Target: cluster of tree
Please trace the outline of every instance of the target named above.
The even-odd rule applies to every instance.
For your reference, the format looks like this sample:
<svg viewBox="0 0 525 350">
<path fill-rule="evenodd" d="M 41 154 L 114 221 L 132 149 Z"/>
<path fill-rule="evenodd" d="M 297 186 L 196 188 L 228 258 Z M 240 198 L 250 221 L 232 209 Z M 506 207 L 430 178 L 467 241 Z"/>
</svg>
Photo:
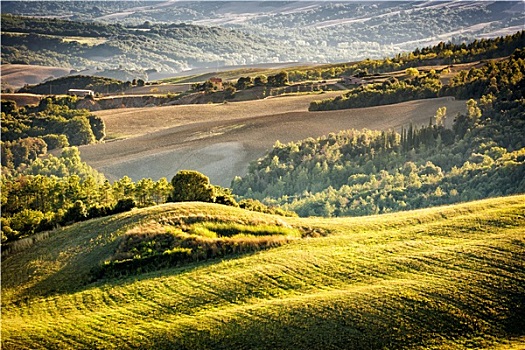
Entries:
<svg viewBox="0 0 525 350">
<path fill-rule="evenodd" d="M 356 108 L 397 103 L 417 99 L 437 97 L 443 84 L 435 73 L 430 73 L 425 75 L 410 77 L 404 80 L 400 80 L 392 78 L 382 83 L 369 84 L 360 86 L 351 90 L 346 94 L 334 98 L 311 102 L 309 109 L 311 111 L 332 110 L 337 109 Z"/>
<path fill-rule="evenodd" d="M 267 204 L 279 204 L 304 216 L 314 215 L 329 216 L 362 215 L 410 209 L 525 192 L 525 107 L 523 103 L 525 88 L 525 58 L 522 50 L 517 50 L 510 58 L 465 75 L 472 78 L 462 85 L 461 90 L 474 94 L 485 93 L 478 102 L 472 98 L 466 102 L 466 113 L 456 116 L 452 130 L 444 129 L 442 121 L 447 111 L 440 107 L 431 125 L 419 129 L 410 126 L 401 132 L 359 131 L 345 131 L 317 139 L 310 139 L 285 145 L 277 143 L 269 154 L 252 165 L 244 178 L 236 178 L 232 184 L 233 193 L 258 199 Z"/>
<path fill-rule="evenodd" d="M 201 83 L 193 83 L 192 86 L 192 90 L 195 91 L 203 91 L 207 93 L 211 93 L 219 90 L 219 86 L 220 87 L 218 83 L 211 80 L 206 80 L 205 82 Z"/>
<path fill-rule="evenodd" d="M 317 81 L 322 79 L 326 79 L 337 78 L 344 74 L 348 69 L 346 64 L 338 64 L 334 65 L 329 65 L 313 69 L 300 69 L 292 70 L 288 72 L 289 79 L 291 82 L 310 81 Z"/>
<path fill-rule="evenodd" d="M 296 216 L 295 212 L 287 211 L 277 207 L 269 207 L 259 201 L 250 198 L 242 200 L 238 203 L 229 188 L 225 188 L 211 184 L 209 178 L 197 171 L 189 170 L 181 170 L 172 179 L 171 183 L 172 187 L 172 193 L 168 198 L 168 202 L 174 202 L 197 201 L 221 204 L 230 206 L 239 207 L 247 210 L 283 216 Z"/>
<path fill-rule="evenodd" d="M 449 85 L 442 90 L 441 95 L 452 95 L 460 99 L 475 98 L 479 98 L 484 95 L 498 95 L 509 100 L 515 100 L 518 93 L 517 89 L 522 88 L 524 73 L 525 48 L 514 50 L 509 59 L 498 61 L 489 61 L 482 67 L 460 72 L 450 80 Z"/>
<path fill-rule="evenodd" d="M 203 91 L 207 93 L 216 92 L 220 90 L 223 92 L 221 96 L 225 99 L 229 99 L 233 98 L 236 92 L 255 87 L 261 87 L 263 95 L 267 93 L 278 93 L 278 91 L 271 88 L 279 88 L 287 86 L 288 82 L 288 72 L 283 71 L 274 75 L 267 76 L 265 75 L 259 75 L 254 78 L 248 76 L 239 78 L 235 83 L 226 81 L 219 84 L 212 80 L 208 80 L 203 83 L 195 83 L 191 86 L 193 91 Z"/>
<path fill-rule="evenodd" d="M 4 171 L 12 171 L 21 166 L 28 166 L 39 156 L 46 154 L 48 150 L 70 146 L 75 146 L 87 144 L 102 140 L 105 136 L 105 124 L 101 118 L 91 114 L 86 110 L 78 110 L 74 108 L 78 98 L 74 96 L 42 99 L 37 107 L 18 107 L 14 101 L 2 101 L 1 121 L 2 125 L 1 145 L 2 151 L 2 167 Z"/>
<path fill-rule="evenodd" d="M 467 71 L 462 71 L 451 80 L 449 85 L 443 87 L 437 73 L 432 69 L 428 74 L 422 75 L 414 68 L 407 68 L 408 78 L 402 81 L 392 78 L 385 82 L 360 86 L 341 96 L 320 101 L 313 101 L 310 105 L 309 110 L 314 111 L 364 107 L 396 103 L 409 100 L 442 96 L 453 96 L 459 99 L 478 98 L 484 95 L 493 94 L 508 94 L 507 98 L 513 98 L 514 88 L 523 80 L 523 64 L 524 50 L 516 49 L 508 60 L 490 61 L 480 68 L 474 68 Z"/>
<path fill-rule="evenodd" d="M 17 92 L 26 93 L 41 94 L 45 95 L 50 94 L 67 94 L 69 89 L 87 89 L 99 93 L 111 93 L 124 91 L 132 87 L 132 85 L 138 85 L 140 86 L 138 81 L 133 82 L 127 81 L 126 82 L 108 78 L 93 76 L 76 75 L 72 76 L 68 76 L 55 79 L 32 86 L 25 86 Z M 140 79 L 140 84 L 144 85 L 144 81 Z"/>
<path fill-rule="evenodd" d="M 212 185 L 208 177 L 196 171 L 190 170 L 181 170 L 172 179 L 171 184 L 173 188 L 173 191 L 167 201 L 174 202 L 197 201 L 215 203 L 233 206 L 238 206 L 238 204 L 231 193 L 229 189 L 218 186 Z"/>
<path fill-rule="evenodd" d="M 401 69 L 410 66 L 418 66 L 429 63 L 434 64 L 453 64 L 507 56 L 511 54 L 517 49 L 522 48 L 525 37 L 525 31 L 522 30 L 512 35 L 504 36 L 488 39 L 484 38 L 467 43 L 464 42 L 457 44 L 450 42 L 446 43 L 442 42 L 432 47 L 425 47 L 421 49 L 416 48 L 412 53 L 398 54 L 391 60 L 395 64 L 400 64 Z"/>
<path fill-rule="evenodd" d="M 254 87 L 281 87 L 286 86 L 289 82 L 289 76 L 286 71 L 282 71 L 276 74 L 267 76 L 265 75 L 259 75 L 253 78 L 249 76 L 244 77 L 240 77 L 234 85 L 235 89 L 239 90 L 243 90 Z"/>
<path fill-rule="evenodd" d="M 41 231 L 51 229 L 59 225 L 63 225 L 96 217 L 104 216 L 128 210 L 136 206 L 141 207 L 164 203 L 173 191 L 171 185 L 165 178 L 155 181 L 147 178 L 134 183 L 129 177 L 125 177 L 111 184 L 99 173 L 80 160 L 80 152 L 76 147 L 64 148 L 60 158 L 49 154 L 45 159 L 39 158 L 21 171 L 13 173 L 3 173 L 1 181 L 2 187 L 1 195 L 2 213 L 2 241 L 9 241 Z"/>
</svg>

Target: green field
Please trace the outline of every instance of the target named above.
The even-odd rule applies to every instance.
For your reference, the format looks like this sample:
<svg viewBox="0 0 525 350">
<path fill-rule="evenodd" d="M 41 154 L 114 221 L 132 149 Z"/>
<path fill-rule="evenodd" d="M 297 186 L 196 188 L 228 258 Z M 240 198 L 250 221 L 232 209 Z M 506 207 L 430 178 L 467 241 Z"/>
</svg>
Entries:
<svg viewBox="0 0 525 350">
<path fill-rule="evenodd" d="M 523 349 L 525 345 L 525 195 L 521 195 L 416 211 L 368 217 L 337 219 L 275 217 L 224 206 L 200 203 L 167 204 L 80 223 L 54 232 L 47 238 L 22 251 L 2 257 L 2 349 L 128 348 L 211 349 L 477 349 Z M 179 222 L 192 217 L 211 230 L 229 221 L 238 224 L 287 227 L 291 232 L 308 232 L 276 247 L 256 252 L 232 255 L 120 278 L 93 280 L 90 271 L 112 258 L 123 235 L 138 232 L 149 225 Z"/>
</svg>

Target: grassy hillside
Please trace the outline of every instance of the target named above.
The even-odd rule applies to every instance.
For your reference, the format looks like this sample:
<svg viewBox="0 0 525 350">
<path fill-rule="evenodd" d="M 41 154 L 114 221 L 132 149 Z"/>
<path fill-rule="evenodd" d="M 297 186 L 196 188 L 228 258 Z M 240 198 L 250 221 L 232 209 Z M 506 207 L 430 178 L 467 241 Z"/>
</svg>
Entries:
<svg viewBox="0 0 525 350">
<path fill-rule="evenodd" d="M 168 204 L 77 224 L 56 232 L 27 250 L 5 257 L 2 263 L 2 347 L 7 348 L 89 348 L 268 349 L 355 349 L 402 348 L 412 349 L 519 348 L 525 345 L 524 321 L 525 293 L 525 242 L 523 234 L 525 223 L 525 199 L 523 195 L 391 215 L 344 219 L 282 218 L 243 211 L 239 209 L 200 203 Z M 122 278 L 91 281 L 90 271 L 112 257 L 123 235 L 149 223 L 173 223 L 191 216 L 212 222 L 220 216 L 223 220 L 272 223 L 328 233 L 315 238 L 298 238 L 276 248 L 249 254 L 224 257 Z"/>
</svg>

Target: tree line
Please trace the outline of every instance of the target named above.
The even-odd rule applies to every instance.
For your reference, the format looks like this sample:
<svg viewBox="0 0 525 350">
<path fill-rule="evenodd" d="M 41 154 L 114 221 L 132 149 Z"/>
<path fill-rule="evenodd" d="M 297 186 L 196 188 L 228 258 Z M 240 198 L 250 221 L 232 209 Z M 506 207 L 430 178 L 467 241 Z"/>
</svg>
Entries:
<svg viewBox="0 0 525 350">
<path fill-rule="evenodd" d="M 51 155 L 45 158 L 38 158 L 23 169 L 13 173 L 1 173 L 1 198 L 2 212 L 1 225 L 2 243 L 9 242 L 40 232 L 81 221 L 128 211 L 136 207 L 145 207 L 170 202 L 201 201 L 239 207 L 249 210 L 289 216 L 295 214 L 278 208 L 271 208 L 258 201 L 248 199 L 237 202 L 229 189 L 211 184 L 208 177 L 196 171 L 180 171 L 169 182 L 165 177 L 155 181 L 150 178 L 145 178 L 135 181 L 126 176 L 111 184 L 103 175 L 81 161 L 80 154 L 76 147 L 65 147 L 59 157 Z"/>
<path fill-rule="evenodd" d="M 434 71 L 428 74 L 414 77 L 403 80 L 399 80 L 393 77 L 382 83 L 378 83 L 365 85 L 355 88 L 343 95 L 334 98 L 310 102 L 309 111 L 316 111 L 366 107 L 397 103 L 411 100 L 437 97 L 439 95 L 442 85 L 438 75 Z"/>
<path fill-rule="evenodd" d="M 378 83 L 363 85 L 353 89 L 341 96 L 320 101 L 313 101 L 309 107 L 309 111 L 336 110 L 341 109 L 365 107 L 397 103 L 417 99 L 445 96 L 453 96 L 459 99 L 478 98 L 485 94 L 498 92 L 498 86 L 508 87 L 516 85 L 522 78 L 521 68 L 516 58 L 523 57 L 523 49 L 516 49 L 510 56 L 514 57 L 509 61 L 504 59 L 505 63 L 490 61 L 480 68 L 474 68 L 467 71 L 462 71 L 452 78 L 448 86 L 443 86 L 438 73 L 434 70 L 422 75 L 414 68 L 407 68 L 406 77 L 402 80 L 393 77 L 382 83 Z"/>
<path fill-rule="evenodd" d="M 494 38 L 475 40 L 469 43 L 461 42 L 463 43 L 441 42 L 436 45 L 422 48 L 417 48 L 411 52 L 397 54 L 391 58 L 390 57 L 380 60 L 372 60 L 368 59 L 349 65 L 344 65 L 343 75 L 372 74 L 390 72 L 425 65 L 445 65 L 472 62 L 480 60 L 503 57 L 510 55 L 517 49 L 522 49 L 525 38 L 525 31 L 522 30 L 512 35 L 502 36 Z"/>
</svg>

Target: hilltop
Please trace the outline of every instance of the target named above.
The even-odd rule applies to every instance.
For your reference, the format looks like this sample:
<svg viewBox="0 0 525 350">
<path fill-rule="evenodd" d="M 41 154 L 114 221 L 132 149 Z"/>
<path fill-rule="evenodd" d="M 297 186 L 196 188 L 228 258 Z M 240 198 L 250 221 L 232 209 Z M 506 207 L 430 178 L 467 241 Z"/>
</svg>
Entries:
<svg viewBox="0 0 525 350">
<path fill-rule="evenodd" d="M 61 77 L 70 73 L 70 69 L 56 67 L 34 66 L 19 64 L 10 64 L 8 65 L 2 65 L 1 71 L 2 83 L 2 89 L 7 88 L 17 89 L 22 87 L 27 84 L 38 84 L 46 80 Z"/>
<path fill-rule="evenodd" d="M 524 228 L 525 196 L 514 196 L 396 214 L 345 219 L 287 218 L 249 212 L 234 208 L 202 203 L 167 204 L 80 223 L 50 233 L 49 237 L 2 259 L 2 346 L 8 348 L 182 348 L 193 349 L 270 348 L 352 349 L 401 348 L 407 349 L 518 348 L 525 344 L 523 315 L 525 302 Z M 315 233 L 299 236 L 255 253 L 241 253 L 204 261 L 184 263 L 144 273 L 139 269 L 126 277 L 95 278 L 92 272 L 115 257 L 125 237 L 147 233 L 154 237 L 201 227 L 218 230 L 220 221 L 231 227 L 236 222 L 246 227 L 254 223 Z M 245 240 L 248 236 L 239 235 L 231 239 Z M 162 231 L 153 231 L 160 223 Z"/>
</svg>

